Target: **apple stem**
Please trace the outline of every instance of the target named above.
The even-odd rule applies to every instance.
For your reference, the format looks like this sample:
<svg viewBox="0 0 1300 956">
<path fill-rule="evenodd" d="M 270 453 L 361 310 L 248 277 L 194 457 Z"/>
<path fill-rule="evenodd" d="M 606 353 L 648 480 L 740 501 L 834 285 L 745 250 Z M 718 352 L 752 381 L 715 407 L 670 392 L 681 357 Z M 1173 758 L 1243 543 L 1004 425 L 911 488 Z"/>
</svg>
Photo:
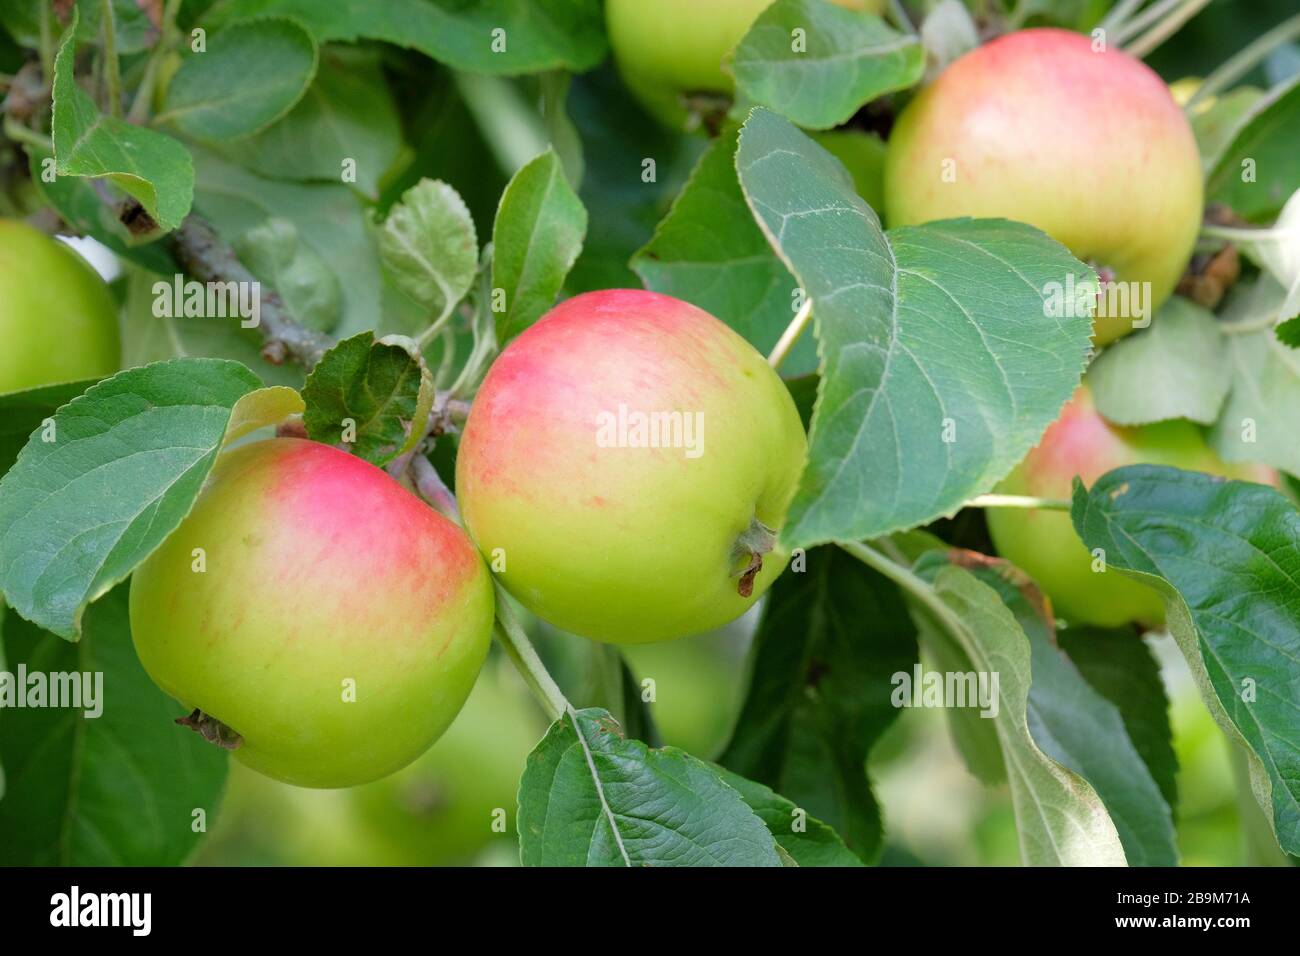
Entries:
<svg viewBox="0 0 1300 956">
<path fill-rule="evenodd" d="M 239 749 L 243 743 L 242 736 L 217 719 L 204 713 L 200 709 L 195 709 L 188 715 L 174 719 L 175 723 L 193 730 L 210 743 L 225 750 L 232 751 Z"/>
<path fill-rule="evenodd" d="M 1134 18 L 1121 31 L 1116 41 L 1128 54 L 1138 59 L 1143 59 L 1175 33 L 1189 20 L 1209 4 L 1210 0 L 1161 0 Z M 1139 36 L 1135 36 L 1152 23 L 1151 29 Z"/>
<path fill-rule="evenodd" d="M 741 597 L 748 598 L 752 596 L 755 580 L 763 566 L 763 555 L 773 550 L 777 540 L 777 533 L 754 517 L 748 529 L 739 536 L 733 549 L 733 560 L 746 562 L 737 573 L 739 577 L 737 590 Z"/>
<path fill-rule="evenodd" d="M 914 36 L 918 36 L 919 32 L 900 0 L 889 0 L 889 13 L 898 28 Z"/>
<path fill-rule="evenodd" d="M 461 523 L 458 505 L 454 496 L 432 464 L 423 454 L 418 453 L 411 459 L 410 468 L 416 489 L 420 496 L 444 516 L 457 523 Z"/>
<path fill-rule="evenodd" d="M 1097 26 L 1108 35 L 1121 29 L 1132 17 L 1139 7 L 1143 5 L 1146 0 L 1120 0 Z M 1028 6 L 1021 3 L 1022 8 Z"/>
<path fill-rule="evenodd" d="M 56 56 L 52 22 L 52 5 L 42 3 L 40 7 L 39 32 L 39 57 L 46 87 L 52 89 Z"/>
<path fill-rule="evenodd" d="M 1199 86 L 1183 109 L 1189 113 L 1200 103 L 1241 78 L 1278 47 L 1290 42 L 1300 36 L 1300 14 L 1296 14 L 1257 38 L 1214 70 Z"/>
<path fill-rule="evenodd" d="M 1072 501 L 1060 499 L 1049 499 L 1040 497 L 997 494 L 988 494 L 975 497 L 965 502 L 962 507 L 987 508 L 1013 508 L 1069 511 L 1072 506 Z"/>
<path fill-rule="evenodd" d="M 105 91 L 109 116 L 120 119 L 122 113 L 122 88 L 119 62 L 116 43 L 116 27 L 112 0 L 101 0 L 101 20 L 103 32 L 103 55 Z"/>
<path fill-rule="evenodd" d="M 552 721 L 561 719 L 564 714 L 573 712 L 572 706 L 547 670 L 514 613 L 508 594 L 500 583 L 494 580 L 497 622 L 494 629 L 496 638 Z"/>
<path fill-rule="evenodd" d="M 807 298 L 772 350 L 768 358 L 769 365 L 774 369 L 779 369 L 809 325 L 812 314 L 812 298 Z"/>
</svg>

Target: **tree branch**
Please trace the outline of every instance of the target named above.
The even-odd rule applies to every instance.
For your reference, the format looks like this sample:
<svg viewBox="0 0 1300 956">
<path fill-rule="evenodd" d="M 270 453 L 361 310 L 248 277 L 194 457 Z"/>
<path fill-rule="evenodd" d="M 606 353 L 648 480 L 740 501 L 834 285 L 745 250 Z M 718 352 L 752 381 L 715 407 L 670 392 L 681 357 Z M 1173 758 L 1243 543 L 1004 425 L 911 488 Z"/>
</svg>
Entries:
<svg viewBox="0 0 1300 956">
<path fill-rule="evenodd" d="M 173 252 L 182 268 L 198 281 L 243 282 L 253 283 L 259 281 L 242 263 L 232 248 L 220 238 L 207 222 L 192 213 L 171 236 Z M 278 366 L 288 361 L 298 362 L 309 371 L 336 342 L 333 336 L 303 327 L 291 316 L 278 293 L 259 284 L 261 291 L 261 306 L 259 330 L 264 337 L 263 358 Z"/>
</svg>

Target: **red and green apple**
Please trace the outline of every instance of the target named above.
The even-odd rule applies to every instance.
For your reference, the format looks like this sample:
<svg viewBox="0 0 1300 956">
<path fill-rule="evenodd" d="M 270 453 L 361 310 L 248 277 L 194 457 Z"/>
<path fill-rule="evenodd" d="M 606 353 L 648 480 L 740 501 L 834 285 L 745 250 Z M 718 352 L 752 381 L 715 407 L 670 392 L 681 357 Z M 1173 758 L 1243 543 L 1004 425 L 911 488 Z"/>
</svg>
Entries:
<svg viewBox="0 0 1300 956">
<path fill-rule="evenodd" d="M 511 343 L 492 366 L 474 403 L 462 438 L 457 465 L 457 492 L 467 527 L 507 589 L 535 614 L 570 632 L 606 642 L 637 643 L 664 640 L 711 630 L 741 615 L 771 583 L 788 560 L 774 541 L 803 469 L 806 441 L 798 413 L 783 382 L 750 344 L 713 316 L 681 300 L 641 290 L 615 290 L 584 294 L 564 302 Z"/>
<path fill-rule="evenodd" d="M 270 439 L 224 452 L 188 516 L 135 573 L 130 590 L 130 617 L 135 646 L 146 671 L 166 693 L 243 738 L 234 756 L 252 768 L 279 780 L 307 787 L 346 787 L 381 778 L 409 764 L 440 737 L 464 704 L 488 649 L 494 614 L 493 587 L 486 569 L 466 534 L 373 465 L 332 447 L 298 439 Z"/>
<path fill-rule="evenodd" d="M 891 228 L 965 216 L 1012 219 L 1032 224 L 1055 238 L 1129 296 L 1103 299 L 1095 322 L 1095 342 L 1105 344 L 1144 324 L 1173 290 L 1188 265 L 1203 213 L 1202 171 L 1191 126 L 1161 79 L 1140 61 L 1118 50 L 1097 47 L 1089 37 L 1060 29 L 1032 29 L 1006 35 L 959 58 L 905 108 L 891 134 L 885 171 L 885 215 Z"/>
</svg>

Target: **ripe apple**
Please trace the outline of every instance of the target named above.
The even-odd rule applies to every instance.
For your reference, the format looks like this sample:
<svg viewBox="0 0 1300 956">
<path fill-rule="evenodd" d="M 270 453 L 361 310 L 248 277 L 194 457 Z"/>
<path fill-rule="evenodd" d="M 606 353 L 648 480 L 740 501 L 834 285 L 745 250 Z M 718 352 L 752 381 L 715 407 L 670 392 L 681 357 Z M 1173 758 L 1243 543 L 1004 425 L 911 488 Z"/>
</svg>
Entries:
<svg viewBox="0 0 1300 956">
<path fill-rule="evenodd" d="M 196 865 L 211 866 L 259 864 L 305 866 L 429 866 L 480 863 L 494 850 L 518 860 L 517 792 L 527 757 L 547 731 L 547 720 L 503 655 L 490 655 L 462 710 L 435 746 L 407 767 L 379 781 L 341 791 L 286 787 L 241 766 L 233 767 L 216 830 L 201 848 Z M 504 811 L 504 831 L 493 828 L 499 811 Z"/>
<path fill-rule="evenodd" d="M 1095 322 L 1095 340 L 1100 346 L 1130 331 L 1139 313 L 1148 317 L 1171 294 L 1188 263 L 1203 213 L 1202 176 L 1196 143 L 1186 118 L 1159 77 L 1141 62 L 1118 50 L 1095 52 L 1089 38 L 1069 31 L 1043 28 L 1008 34 L 959 58 L 904 109 L 891 135 L 885 173 L 886 216 L 890 227 L 965 216 L 1009 218 L 1038 226 L 1104 275 L 1122 283 L 1150 283 L 1140 306 L 1101 308 Z"/>
<path fill-rule="evenodd" d="M 120 342 L 116 307 L 107 286 L 93 269 L 71 248 L 18 220 L 0 218 L 0 393 L 105 376 L 120 369 Z"/>
<path fill-rule="evenodd" d="M 1140 427 L 1122 427 L 1109 424 L 1096 410 L 1087 386 L 1081 386 L 1039 443 L 998 488 L 1001 493 L 1069 500 L 1075 475 L 1089 486 L 1109 470 L 1132 464 L 1164 465 L 1237 479 L 1273 484 L 1276 474 L 1261 466 L 1225 464 L 1207 445 L 1198 427 L 1186 420 L 1173 420 Z M 1051 599 L 1057 614 L 1075 623 L 1112 627 L 1135 621 L 1156 628 L 1164 618 L 1162 598 L 1153 590 L 1113 570 L 1093 571 L 1093 557 L 1076 534 L 1068 512 L 994 507 L 987 514 L 990 532 L 999 554 L 1028 573 Z"/>
<path fill-rule="evenodd" d="M 466 525 L 508 590 L 536 615 L 570 632 L 610 643 L 642 643 L 704 632 L 740 616 L 777 576 L 789 557 L 773 544 L 802 471 L 806 444 L 800 418 L 785 385 L 750 344 L 710 314 L 674 298 L 638 289 L 587 293 L 564 302 L 511 343 L 493 365 L 474 403 L 462 439 L 457 462 L 457 490 Z"/>
<path fill-rule="evenodd" d="M 682 98 L 694 94 L 730 95 L 735 87 L 732 76 L 722 68 L 724 60 L 773 0 L 660 0 L 606 0 L 607 29 L 616 62 L 627 86 L 652 114 L 671 126 L 682 126 L 688 116 Z M 830 0 L 841 7 L 879 14 L 884 10 L 885 0 Z"/>
<path fill-rule="evenodd" d="M 235 757 L 268 776 L 304 787 L 344 787 L 372 781 L 400 769 L 425 751 L 447 728 L 468 696 L 488 647 L 494 612 L 491 580 L 467 536 L 376 467 L 333 447 L 297 439 L 272 439 L 236 448 L 222 455 L 188 518 L 134 574 L 129 600 L 134 643 L 145 669 L 164 691 L 243 737 Z"/>
</svg>

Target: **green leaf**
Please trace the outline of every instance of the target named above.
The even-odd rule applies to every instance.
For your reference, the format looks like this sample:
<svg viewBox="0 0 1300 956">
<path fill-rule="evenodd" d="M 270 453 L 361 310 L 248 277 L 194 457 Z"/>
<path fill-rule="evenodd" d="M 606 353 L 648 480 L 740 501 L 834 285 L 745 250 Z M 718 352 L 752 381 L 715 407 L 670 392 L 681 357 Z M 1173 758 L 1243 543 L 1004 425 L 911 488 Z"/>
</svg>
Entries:
<svg viewBox="0 0 1300 956">
<path fill-rule="evenodd" d="M 342 291 L 342 318 L 332 333 L 343 338 L 364 330 L 395 332 L 411 331 L 392 322 L 398 310 L 393 303 L 408 301 L 395 289 L 387 289 L 380 264 L 377 242 L 363 214 L 364 206 L 354 191 L 341 184 L 309 184 L 266 180 L 205 150 L 196 148 L 195 156 L 199 177 L 197 207 L 226 241 L 237 245 L 248 233 L 263 226 L 268 219 L 279 218 L 294 223 L 301 241 L 323 259 Z"/>
<path fill-rule="evenodd" d="M 627 737 L 645 742 L 653 749 L 664 745 L 652 711 L 654 700 L 646 700 L 645 689 L 637 679 L 627 657 L 617 645 L 595 642 L 544 624 L 540 634 L 545 646 L 544 663 L 566 695 L 572 700 L 581 700 L 584 707 L 605 709 Z"/>
<path fill-rule="evenodd" d="M 191 155 L 182 144 L 165 135 L 101 113 L 90 96 L 79 87 L 74 75 L 77 19 L 76 13 L 58 52 L 53 87 L 54 113 L 51 127 L 58 175 L 108 179 L 137 200 L 162 229 L 169 231 L 177 227 L 190 210 L 194 194 L 194 170 Z"/>
<path fill-rule="evenodd" d="M 974 673 L 997 678 L 996 714 L 986 721 L 995 727 L 1006 768 L 1023 859 L 1026 866 L 1061 865 L 1124 866 L 1127 858 L 1118 832 L 1097 792 L 1082 776 L 1043 753 L 1030 729 L 1031 644 L 1014 615 L 1003 602 L 998 592 L 968 571 L 945 561 L 922 564 L 918 573 L 934 587 L 935 606 L 916 604 L 918 622 L 927 643 L 935 633 L 946 633 L 964 652 Z"/>
<path fill-rule="evenodd" d="M 918 571 L 924 576 L 926 565 L 950 563 L 963 567 L 996 591 L 1030 641 L 1032 681 L 1028 699 L 1027 722 L 1034 741 L 1048 757 L 1079 775 L 1095 789 L 1116 828 L 1130 866 L 1175 866 L 1179 860 L 1171 809 L 1129 735 L 1118 707 L 1094 690 L 1056 644 L 1055 624 L 1043 595 L 1027 576 L 1007 563 L 972 552 L 950 551 L 929 555 Z"/>
<path fill-rule="evenodd" d="M 338 280 L 318 252 L 302 241 L 296 226 L 288 220 L 273 218 L 243 236 L 236 244 L 236 250 L 242 263 L 261 281 L 273 288 L 283 301 L 285 306 L 299 324 L 328 333 L 339 323 L 342 307 L 342 294 Z"/>
<path fill-rule="evenodd" d="M 978 709 L 971 707 L 946 707 L 944 713 L 952 740 L 967 769 L 981 782 L 990 786 L 1005 784 L 1007 775 L 997 729 L 991 720 L 981 717 Z M 971 659 L 956 638 L 923 614 L 914 614 L 920 630 L 924 634 L 922 664 L 926 671 L 966 674 L 975 671 Z M 950 546 L 931 532 L 921 529 L 892 535 L 889 540 L 898 550 L 899 559 L 914 566 L 929 552 L 937 550 L 946 552 Z"/>
<path fill-rule="evenodd" d="M 807 570 L 783 574 L 774 585 L 753 648 L 749 688 L 732 738 L 719 760 L 726 768 L 771 787 L 837 830 L 858 856 L 869 862 L 878 855 L 882 842 L 880 811 L 865 770 L 870 749 L 900 713 L 891 700 L 893 674 L 910 670 L 917 657 L 915 628 L 895 588 L 877 574 L 836 549 L 820 549 L 809 553 Z"/>
<path fill-rule="evenodd" d="M 553 71 L 542 75 L 538 81 L 540 92 L 540 111 L 550 144 L 559 157 L 568 183 L 575 191 L 581 188 L 585 172 L 585 156 L 580 134 L 568 111 L 568 100 L 573 81 L 573 74 L 561 71 Z"/>
<path fill-rule="evenodd" d="M 1300 348 L 1300 315 L 1280 323 L 1275 329 L 1275 336 L 1280 343 L 1292 349 Z"/>
<path fill-rule="evenodd" d="M 753 101 L 772 108 L 801 126 L 825 130 L 845 123 L 864 104 L 886 92 L 908 88 L 920 80 L 925 69 L 925 51 L 917 37 L 896 32 L 876 17 L 819 0 L 778 0 L 762 12 L 735 50 L 732 66 L 739 91 Z"/>
<path fill-rule="evenodd" d="M 328 444 L 348 443 L 350 452 L 380 467 L 409 450 L 422 436 L 434 402 L 433 379 L 414 342 L 398 337 L 376 341 L 372 332 L 364 332 L 343 341 L 327 352 L 309 375 L 302 394 L 307 407 L 303 418 L 310 438 Z"/>
<path fill-rule="evenodd" d="M 883 233 L 876 215 L 857 194 L 841 164 L 782 118 L 757 108 L 742 131 L 736 163 L 747 199 L 770 241 L 811 298 L 821 360 L 819 397 L 810 433 L 809 462 L 781 534 L 789 547 L 876 536 L 955 512 L 967 498 L 991 489 L 1034 445 L 1077 386 L 1090 348 L 1091 320 L 1087 314 L 1056 317 L 1049 307 L 1053 286 L 1095 291 L 1096 276 L 1056 242 L 1031 227 L 1001 220 L 952 220 Z"/>
<path fill-rule="evenodd" d="M 692 166 L 705 145 L 701 137 L 681 135 L 649 117 L 630 96 L 613 67 L 606 68 L 575 78 L 569 99 L 570 114 L 586 146 L 583 183 L 578 194 L 588 209 L 600 209 L 601 215 L 590 218 L 585 246 L 568 279 L 567 290 L 570 294 L 603 289 L 636 287 L 639 281 L 628 261 L 649 239 L 688 177 Z"/>
<path fill-rule="evenodd" d="M 455 68 L 479 73 L 516 74 L 566 68 L 578 73 L 600 64 L 607 51 L 600 0 L 451 0 L 329 0 L 233 0 L 213 12 L 218 23 L 263 13 L 297 18 L 322 42 L 337 40 L 350 43 L 362 39 L 380 40 L 417 51 Z"/>
<path fill-rule="evenodd" d="M 84 608 L 125 578 L 177 527 L 190 509 L 223 444 L 302 408 L 292 389 L 261 389 L 257 376 L 236 362 L 191 358 L 127 370 L 96 385 L 54 414 L 52 431 L 34 434 L 0 485 L 0 587 L 11 607 L 25 618 L 66 639 L 77 640 Z"/>
<path fill-rule="evenodd" d="M 4 475 L 15 462 L 21 450 L 35 431 L 59 409 L 94 385 L 97 380 L 84 380 L 76 382 L 52 385 L 0 395 L 0 476 Z"/>
<path fill-rule="evenodd" d="M 1138 465 L 1111 471 L 1087 490 L 1076 480 L 1072 515 L 1075 528 L 1089 549 L 1103 549 L 1108 566 L 1158 590 L 1165 599 L 1168 627 L 1190 667 L 1207 706 L 1226 733 L 1249 748 L 1254 792 L 1271 821 L 1281 847 L 1291 854 L 1300 853 L 1300 700 L 1294 690 L 1300 683 L 1300 515 L 1287 499 L 1268 487 L 1167 468 Z"/>
<path fill-rule="evenodd" d="M 1256 102 L 1236 128 L 1228 145 L 1217 159 L 1207 178 L 1206 197 L 1208 201 L 1224 203 L 1239 215 L 1252 222 L 1270 221 L 1277 215 L 1300 181 L 1300 76 L 1297 76 Z"/>
<path fill-rule="evenodd" d="M 1206 426 L 1216 421 L 1229 391 L 1231 373 L 1226 343 L 1213 313 L 1181 297 L 1172 298 L 1156 313 L 1150 327 L 1121 339 L 1104 350 L 1089 369 L 1089 383 L 1098 410 L 1108 420 L 1119 425 L 1138 425 L 1184 417 Z"/>
<path fill-rule="evenodd" d="M 587 211 L 567 181 L 557 154 L 551 148 L 518 170 L 503 193 L 493 232 L 492 284 L 505 294 L 505 310 L 496 314 L 496 337 L 501 346 L 535 322 L 554 305 L 566 278 L 581 251 L 587 227 Z"/>
<path fill-rule="evenodd" d="M 529 758 L 519 789 L 519 825 L 522 863 L 532 866 L 782 866 L 774 839 L 763 822 L 709 765 L 676 748 L 651 749 L 639 741 L 625 739 L 606 710 L 587 709 L 569 713 L 555 722 Z"/>
<path fill-rule="evenodd" d="M 1058 644 L 1093 688 L 1118 708 L 1130 739 L 1157 784 L 1166 803 L 1173 809 L 1178 805 L 1177 777 L 1178 761 L 1173 746 L 1167 693 L 1157 661 L 1147 643 L 1133 630 L 1105 630 L 1094 628 L 1068 628 L 1057 633 Z"/>
<path fill-rule="evenodd" d="M 779 848 L 784 851 L 800 866 L 833 867 L 860 867 L 864 865 L 848 848 L 832 828 L 816 818 L 809 816 L 805 810 L 769 788 L 720 767 L 713 767 L 723 782 L 738 792 L 744 801 L 764 823 L 776 841 Z"/>
<path fill-rule="evenodd" d="M 1212 103 L 1199 105 L 1190 118 L 1191 124 L 1201 158 L 1204 171 L 1209 174 L 1228 146 L 1231 138 L 1250 111 L 1264 94 L 1262 90 L 1251 87 L 1238 87 L 1215 97 Z"/>
<path fill-rule="evenodd" d="M 846 167 L 853 179 L 855 189 L 873 210 L 882 210 L 884 202 L 884 168 L 887 152 L 886 143 L 875 133 L 853 128 L 846 128 L 809 134 L 815 141 L 839 160 Z"/>
<path fill-rule="evenodd" d="M 1275 280 L 1286 291 L 1281 303 L 1276 307 L 1279 319 L 1289 319 L 1300 314 L 1300 187 L 1286 202 L 1273 225 L 1269 228 L 1237 231 L 1234 236 L 1234 244 L 1264 272 Z"/>
<path fill-rule="evenodd" d="M 797 282 L 772 250 L 749 211 L 737 177 L 734 159 L 739 135 L 737 128 L 725 130 L 702 156 L 668 214 L 659 224 L 652 239 L 632 257 L 631 265 L 648 289 L 686 300 L 723 320 L 765 354 L 771 350 L 797 311 Z M 815 343 L 810 336 L 798 344 L 781 369 L 785 374 L 798 375 L 814 370 L 817 362 Z"/>
<path fill-rule="evenodd" d="M 947 707 L 944 714 L 952 741 L 967 770 L 985 786 L 1004 786 L 1007 781 L 1007 768 L 997 727 L 994 722 L 981 716 L 981 711 L 973 707 Z M 977 671 L 962 643 L 941 627 L 937 627 L 927 618 L 920 616 L 917 620 L 923 648 L 922 660 L 925 670 L 948 674 L 967 674 Z"/>
<path fill-rule="evenodd" d="M 1226 335 L 1226 353 L 1232 376 L 1232 387 L 1218 420 L 1209 433 L 1212 446 L 1225 461 L 1261 463 L 1300 475 L 1300 418 L 1293 411 L 1300 406 L 1300 355 L 1277 340 L 1271 328 L 1265 327 L 1250 331 Z M 1224 317 L 1232 322 L 1238 316 L 1276 315 L 1286 292 L 1271 278 L 1262 277 L 1253 285 L 1238 286 L 1225 309 Z"/>
<path fill-rule="evenodd" d="M 133 235 L 123 224 L 116 214 L 114 206 L 100 198 L 90 180 L 78 177 L 52 175 L 53 182 L 46 182 L 46 169 L 57 171 L 53 158 L 52 151 L 25 144 L 24 149 L 28 152 L 31 181 L 45 201 L 56 210 L 61 218 L 77 232 L 94 238 L 125 259 L 160 273 L 172 273 L 179 271 L 165 243 L 151 241 L 159 235 L 158 230 L 149 230 L 142 236 Z"/>
<path fill-rule="evenodd" d="M 5 649 L 4 626 L 7 607 L 4 601 L 0 598 L 0 672 L 9 672 Z M 7 788 L 7 781 L 4 769 L 4 737 L 0 736 L 0 802 L 2 802 Z M 0 735 L 4 730 L 3 724 L 0 722 Z M 3 810 L 0 806 L 0 816 L 4 815 Z M 5 35 L 0 31 L 0 40 Z"/>
<path fill-rule="evenodd" d="M 81 707 L 0 708 L 0 758 L 7 769 L 7 789 L 0 803 L 0 866 L 177 866 L 185 861 L 204 834 L 215 818 L 226 778 L 228 755 L 173 722 L 186 711 L 157 688 L 145 673 L 131 644 L 126 584 L 111 591 L 87 610 L 83 639 L 74 646 L 10 614 L 6 617 L 4 640 L 10 670 L 49 675 L 78 673 L 101 678 L 94 707 L 103 709 L 99 716 L 88 717 L 85 698 Z"/>
<path fill-rule="evenodd" d="M 152 47 L 158 39 L 158 30 L 154 27 L 139 0 L 111 0 L 118 53 L 125 56 L 141 52 Z M 38 49 L 40 45 L 40 7 L 49 4 L 49 0 L 0 0 L 0 20 L 22 45 L 30 49 Z M 102 41 L 102 0 L 74 0 L 79 17 L 78 41 L 84 43 L 97 43 Z M 53 29 L 58 30 L 58 21 L 51 17 Z"/>
<path fill-rule="evenodd" d="M 403 194 L 400 204 L 393 207 L 379 233 L 379 247 L 383 262 L 399 287 L 425 310 L 436 316 L 447 316 L 468 293 L 478 272 L 478 245 L 474 222 L 462 199 L 452 187 L 441 181 L 424 179 Z"/>
<path fill-rule="evenodd" d="M 919 31 L 921 40 L 925 47 L 927 64 L 926 71 L 928 81 L 934 78 L 951 63 L 980 45 L 979 27 L 975 22 L 970 10 L 959 0 L 938 0 L 925 15 Z M 1022 6 L 1015 11 L 1018 17 L 1025 15 Z"/>
<path fill-rule="evenodd" d="M 348 172 L 355 171 L 355 189 L 371 200 L 378 199 L 383 178 L 397 162 L 403 147 L 401 120 L 375 50 L 335 47 L 323 49 L 316 78 L 298 104 L 283 119 L 261 132 L 220 149 L 227 159 L 267 178 L 338 183 Z"/>
<path fill-rule="evenodd" d="M 292 19 L 262 18 L 233 23 L 210 38 L 206 52 L 188 54 L 168 86 L 165 104 L 154 122 L 173 125 L 184 134 L 202 140 L 220 143 L 254 134 L 285 116 L 303 97 L 315 77 L 318 63 L 318 50 L 312 35 Z"/>
</svg>

